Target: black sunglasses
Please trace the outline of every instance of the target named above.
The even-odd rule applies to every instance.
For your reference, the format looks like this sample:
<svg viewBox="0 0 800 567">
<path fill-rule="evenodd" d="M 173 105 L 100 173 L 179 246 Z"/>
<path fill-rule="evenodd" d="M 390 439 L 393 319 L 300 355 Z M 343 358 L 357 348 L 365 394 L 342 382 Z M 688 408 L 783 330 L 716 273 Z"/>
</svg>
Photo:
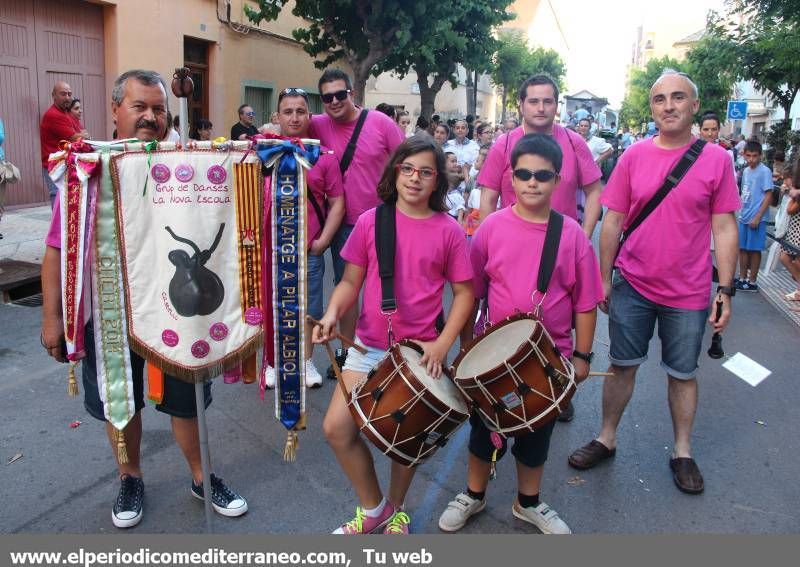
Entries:
<svg viewBox="0 0 800 567">
<path fill-rule="evenodd" d="M 547 182 L 552 180 L 558 175 L 554 172 L 549 170 L 540 170 L 534 171 L 523 168 L 518 168 L 513 171 L 513 176 L 524 182 L 528 181 L 533 177 L 539 182 Z"/>
<path fill-rule="evenodd" d="M 293 87 L 289 87 L 282 90 L 279 94 L 278 103 L 286 96 L 302 96 L 308 102 L 308 94 L 304 89 L 300 88 Z"/>
<path fill-rule="evenodd" d="M 339 101 L 344 101 L 348 95 L 351 91 L 349 88 L 345 90 L 341 90 L 331 93 L 326 93 L 321 95 L 322 101 L 327 104 L 331 103 L 335 97 Z"/>
</svg>

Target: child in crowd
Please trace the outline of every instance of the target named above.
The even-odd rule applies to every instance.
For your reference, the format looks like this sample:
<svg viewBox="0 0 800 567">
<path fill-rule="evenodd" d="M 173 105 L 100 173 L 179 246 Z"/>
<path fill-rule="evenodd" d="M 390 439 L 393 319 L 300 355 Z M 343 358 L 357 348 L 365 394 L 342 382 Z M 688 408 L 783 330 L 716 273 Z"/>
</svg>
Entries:
<svg viewBox="0 0 800 567">
<path fill-rule="evenodd" d="M 773 179 L 770 169 L 761 163 L 762 147 L 758 141 L 749 140 L 744 147 L 744 158 L 747 164 L 742 174 L 742 191 L 741 196 L 742 206 L 738 220 L 739 232 L 740 264 L 739 278 L 734 279 L 735 289 L 743 291 L 758 291 L 757 278 L 761 260 L 761 253 L 765 246 L 766 236 L 766 224 L 769 219 L 769 208 L 772 198 Z"/>
<path fill-rule="evenodd" d="M 456 154 L 450 152 L 445 152 L 445 164 L 447 172 L 448 191 L 446 199 L 446 205 L 450 216 L 457 220 L 460 225 L 464 226 L 466 205 L 464 197 L 464 185 L 462 169 L 458 166 Z"/>
<path fill-rule="evenodd" d="M 444 156 L 438 145 L 427 135 L 419 135 L 408 139 L 397 148 L 381 179 L 377 191 L 386 206 L 394 207 L 396 222 L 396 246 L 394 284 L 398 310 L 391 316 L 394 340 L 414 339 L 425 352 L 420 362 L 434 379 L 441 375 L 446 355 L 467 320 L 473 304 L 472 274 L 462 230 L 446 213 L 445 200 L 448 188 Z M 381 361 L 391 346 L 387 318 L 381 311 L 381 287 L 375 241 L 376 208 L 361 214 L 342 252 L 347 263 L 342 281 L 333 291 L 326 313 L 313 331 L 313 342 L 322 343 L 334 339 L 337 321 L 357 300 L 363 289 L 362 311 L 356 328 L 356 343 L 368 349 L 366 356 L 351 348 L 342 375 L 348 390 L 365 378 L 368 372 Z M 335 534 L 408 534 L 410 519 L 402 507 L 415 470 L 392 461 L 388 500 L 381 492 L 371 454 L 348 410 L 346 397 L 336 387 L 323 423 L 324 432 L 343 470 L 350 480 L 359 501 L 355 517 L 335 530 Z M 444 329 L 437 335 L 435 324 L 441 309 L 445 282 L 450 282 L 454 298 Z"/>
<path fill-rule="evenodd" d="M 474 272 L 475 297 L 489 301 L 488 314 L 493 324 L 519 312 L 531 312 L 534 308 L 532 297 L 542 295 L 537 292 L 537 277 L 551 210 L 551 196 L 558 184 L 562 160 L 561 149 L 551 136 L 530 133 L 519 140 L 511 153 L 512 181 L 517 201 L 514 205 L 488 216 L 479 227 L 471 243 L 470 256 Z M 588 376 L 596 319 L 596 307 L 604 296 L 598 261 L 590 243 L 578 223 L 565 216 L 553 273 L 541 307 L 541 320 L 561 352 L 572 357 L 576 381 L 580 382 Z M 555 419 L 530 433 L 514 437 L 512 452 L 516 460 L 518 495 L 512 507 L 513 516 L 534 525 L 547 534 L 569 534 L 571 530 L 552 507 L 540 500 L 540 485 Z M 490 432 L 476 413 L 470 417 L 471 429 L 469 448 L 467 488 L 450 502 L 439 520 L 439 527 L 448 533 L 460 530 L 470 517 L 484 509 L 494 447 L 490 439 Z M 462 342 L 471 337 L 472 325 L 466 325 Z M 498 461 L 506 451 L 506 439 L 497 454 Z M 575 341 L 573 346 L 572 331 L 573 317 L 575 322 Z"/>
<path fill-rule="evenodd" d="M 789 216 L 788 225 L 781 248 L 780 261 L 787 269 L 795 282 L 796 289 L 786 294 L 785 299 L 789 301 L 800 301 L 800 256 L 797 251 L 800 247 L 800 212 Z M 796 201 L 800 199 L 800 160 L 795 162 L 795 167 L 786 166 L 783 171 L 783 187 L 789 198 Z"/>
<path fill-rule="evenodd" d="M 476 183 L 478 174 L 486 158 L 491 147 L 491 144 L 485 144 L 480 148 L 478 156 L 473 166 L 475 172 L 466 183 L 465 193 L 467 202 L 466 205 L 466 214 L 465 229 L 468 241 L 471 239 L 479 223 L 479 216 L 481 189 Z"/>
</svg>

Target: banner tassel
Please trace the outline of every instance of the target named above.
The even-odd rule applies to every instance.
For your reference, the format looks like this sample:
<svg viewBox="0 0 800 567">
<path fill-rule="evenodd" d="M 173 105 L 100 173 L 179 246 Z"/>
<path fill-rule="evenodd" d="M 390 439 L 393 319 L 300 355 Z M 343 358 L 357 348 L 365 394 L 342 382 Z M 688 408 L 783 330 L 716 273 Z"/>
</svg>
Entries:
<svg viewBox="0 0 800 567">
<path fill-rule="evenodd" d="M 78 386 L 75 374 L 75 369 L 76 363 L 72 361 L 69 366 L 68 377 L 68 395 L 72 397 L 78 396 L 79 392 Z"/>
<path fill-rule="evenodd" d="M 288 434 L 284 449 L 284 456 L 283 454 L 284 461 L 293 462 L 296 460 L 296 456 L 298 445 L 298 436 L 296 430 L 290 430 Z"/>
<path fill-rule="evenodd" d="M 128 455 L 125 441 L 124 436 L 124 432 L 121 430 L 117 430 L 116 434 L 117 438 L 117 450 L 118 462 L 121 464 L 125 464 L 129 463 L 129 459 Z"/>
<path fill-rule="evenodd" d="M 306 429 L 306 415 L 303 413 L 293 429 L 288 432 L 286 443 L 284 449 L 284 461 L 293 462 L 296 460 L 296 455 L 299 444 L 299 440 L 298 431 Z"/>
</svg>

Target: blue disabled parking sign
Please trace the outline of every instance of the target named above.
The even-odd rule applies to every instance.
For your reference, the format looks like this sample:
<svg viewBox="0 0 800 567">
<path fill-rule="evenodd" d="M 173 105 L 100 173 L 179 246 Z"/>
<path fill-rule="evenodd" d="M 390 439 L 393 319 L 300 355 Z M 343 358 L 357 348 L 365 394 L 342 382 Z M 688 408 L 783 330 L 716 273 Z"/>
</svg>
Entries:
<svg viewBox="0 0 800 567">
<path fill-rule="evenodd" d="M 727 106 L 727 120 L 745 120 L 747 116 L 747 101 L 728 101 Z"/>
</svg>

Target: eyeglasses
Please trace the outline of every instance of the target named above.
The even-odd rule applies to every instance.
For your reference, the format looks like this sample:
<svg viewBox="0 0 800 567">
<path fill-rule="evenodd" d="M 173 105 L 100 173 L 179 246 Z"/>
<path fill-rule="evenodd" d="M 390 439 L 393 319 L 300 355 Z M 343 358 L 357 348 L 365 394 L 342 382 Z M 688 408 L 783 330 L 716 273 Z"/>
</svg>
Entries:
<svg viewBox="0 0 800 567">
<path fill-rule="evenodd" d="M 288 87 L 283 90 L 279 93 L 278 102 L 279 102 L 286 96 L 302 96 L 308 102 L 308 94 L 304 89 L 300 88 L 292 87 Z"/>
<path fill-rule="evenodd" d="M 437 171 L 431 168 L 424 167 L 422 168 L 417 168 L 409 164 L 404 163 L 402 164 L 397 164 L 395 167 L 398 172 L 407 177 L 411 177 L 416 172 L 421 180 L 430 180 L 437 177 Z"/>
<path fill-rule="evenodd" d="M 249 117 L 253 117 L 255 116 L 255 112 L 247 112 L 243 114 Z"/>
<path fill-rule="evenodd" d="M 341 90 L 331 93 L 326 93 L 321 95 L 321 99 L 325 104 L 329 104 L 333 101 L 334 97 L 339 101 L 344 101 L 351 92 L 350 88 L 345 90 Z"/>
<path fill-rule="evenodd" d="M 528 181 L 533 177 L 539 182 L 547 182 L 552 180 L 558 175 L 554 172 L 549 170 L 539 170 L 535 171 L 522 168 L 518 168 L 513 171 L 513 176 L 524 182 Z"/>
</svg>

